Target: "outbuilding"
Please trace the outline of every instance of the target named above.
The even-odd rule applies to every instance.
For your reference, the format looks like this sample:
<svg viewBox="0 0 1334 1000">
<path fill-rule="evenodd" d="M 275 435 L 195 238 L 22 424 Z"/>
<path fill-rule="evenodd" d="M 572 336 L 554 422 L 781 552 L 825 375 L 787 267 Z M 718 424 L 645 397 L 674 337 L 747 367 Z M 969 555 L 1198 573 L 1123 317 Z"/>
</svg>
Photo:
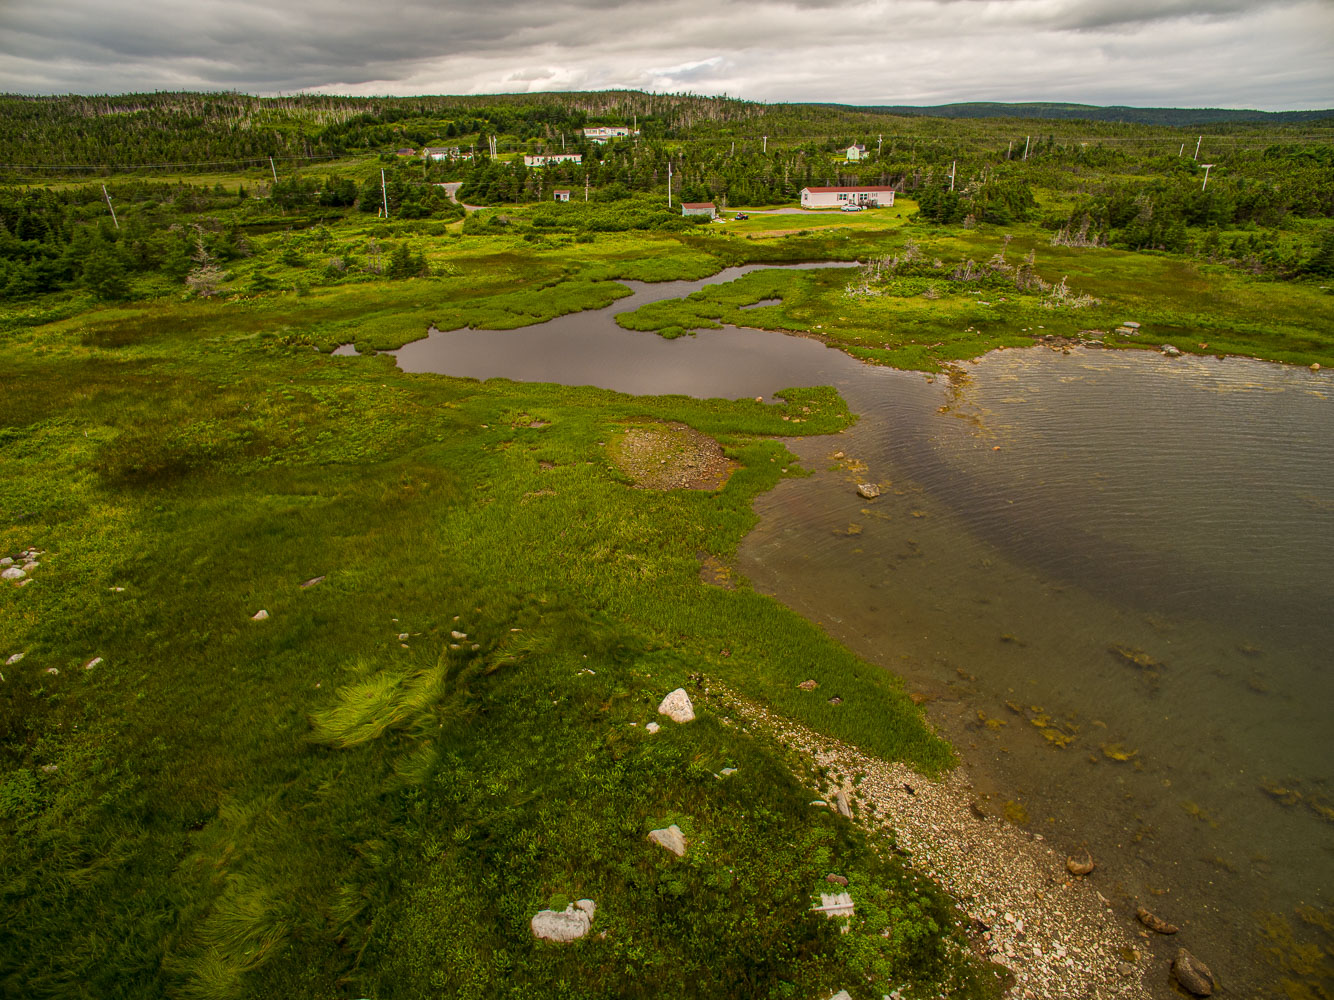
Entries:
<svg viewBox="0 0 1334 1000">
<path fill-rule="evenodd" d="M 558 189 L 553 192 L 553 200 L 557 202 L 568 202 L 570 199 L 571 190 L 563 189 Z"/>
<path fill-rule="evenodd" d="M 537 155 L 525 154 L 524 159 L 525 166 L 543 166 L 562 163 L 582 164 L 582 154 L 574 153 L 557 154 Z"/>
<path fill-rule="evenodd" d="M 716 217 L 716 206 L 712 201 L 700 203 L 688 203 L 684 202 L 681 204 L 682 216 L 706 216 L 711 219 Z"/>
<path fill-rule="evenodd" d="M 835 186 L 831 187 L 809 187 L 801 189 L 801 206 L 808 209 L 819 208 L 840 208 L 846 205 L 856 205 L 864 207 L 892 207 L 894 203 L 895 189 L 891 186 Z"/>
<path fill-rule="evenodd" d="M 858 161 L 864 157 L 866 153 L 866 146 L 857 142 L 846 149 L 846 161 L 851 162 Z"/>
</svg>

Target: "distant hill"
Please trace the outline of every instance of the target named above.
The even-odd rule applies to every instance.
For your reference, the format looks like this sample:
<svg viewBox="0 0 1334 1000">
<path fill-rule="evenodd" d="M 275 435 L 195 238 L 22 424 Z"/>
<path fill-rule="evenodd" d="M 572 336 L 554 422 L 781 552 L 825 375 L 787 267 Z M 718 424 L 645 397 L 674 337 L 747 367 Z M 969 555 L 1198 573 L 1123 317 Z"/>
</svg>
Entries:
<svg viewBox="0 0 1334 1000">
<path fill-rule="evenodd" d="M 1036 102 L 1024 103 L 971 102 L 931 106 L 857 106 L 855 110 L 886 114 L 957 118 L 983 118 L 1006 117 L 1036 119 L 1089 120 L 1169 126 L 1180 126 L 1249 123 L 1280 125 L 1327 120 L 1334 126 L 1334 109 L 1270 112 L 1255 110 L 1210 108 L 1198 109 L 1170 108 L 1146 108 Z"/>
</svg>

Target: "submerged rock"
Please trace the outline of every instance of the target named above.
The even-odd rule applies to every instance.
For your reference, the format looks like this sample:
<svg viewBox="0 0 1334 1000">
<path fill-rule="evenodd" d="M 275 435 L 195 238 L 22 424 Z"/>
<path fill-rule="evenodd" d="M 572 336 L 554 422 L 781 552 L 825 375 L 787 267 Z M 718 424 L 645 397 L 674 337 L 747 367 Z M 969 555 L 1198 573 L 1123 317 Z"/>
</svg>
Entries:
<svg viewBox="0 0 1334 1000">
<path fill-rule="evenodd" d="M 863 498 L 868 499 L 873 499 L 881 496 L 881 491 L 878 485 L 871 483 L 863 483 L 857 485 L 856 490 L 857 494 Z"/>
<path fill-rule="evenodd" d="M 1182 987 L 1194 995 L 1205 997 L 1212 995 L 1215 985 L 1214 977 L 1207 966 L 1185 949 L 1180 948 L 1172 965 L 1173 974 Z"/>
<path fill-rule="evenodd" d="M 1144 926 L 1160 934 L 1169 935 L 1178 933 L 1179 929 L 1176 925 L 1171 924 L 1154 915 L 1144 907 L 1139 907 L 1136 916 Z"/>
<path fill-rule="evenodd" d="M 648 839 L 670 851 L 678 857 L 684 856 L 687 844 L 682 832 L 675 823 L 666 828 L 651 830 L 648 835 Z"/>
<path fill-rule="evenodd" d="M 592 900 L 583 899 L 571 904 L 562 912 L 550 910 L 542 910 L 531 918 L 530 924 L 532 932 L 537 938 L 558 942 L 569 942 L 585 936 L 590 929 L 596 906 Z"/>
<path fill-rule="evenodd" d="M 678 723 L 687 723 L 693 720 L 695 716 L 690 698 L 684 688 L 679 688 L 667 694 L 658 707 L 658 712 Z"/>
<path fill-rule="evenodd" d="M 1066 863 L 1067 870 L 1072 874 L 1080 876 L 1088 875 L 1095 869 L 1096 865 L 1088 852 L 1086 852 L 1086 859 L 1082 862 L 1077 861 L 1072 857 L 1068 857 Z"/>
</svg>

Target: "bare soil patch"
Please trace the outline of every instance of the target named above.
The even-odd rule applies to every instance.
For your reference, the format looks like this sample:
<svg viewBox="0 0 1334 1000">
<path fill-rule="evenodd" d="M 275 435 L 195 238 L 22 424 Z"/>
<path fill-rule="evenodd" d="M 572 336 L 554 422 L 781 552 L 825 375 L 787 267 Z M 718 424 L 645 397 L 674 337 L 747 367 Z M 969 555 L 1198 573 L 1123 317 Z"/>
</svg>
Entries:
<svg viewBox="0 0 1334 1000">
<path fill-rule="evenodd" d="M 701 552 L 697 554 L 700 560 L 699 579 L 706 584 L 728 590 L 735 590 L 737 586 L 734 569 L 715 556 L 706 552 Z"/>
<path fill-rule="evenodd" d="M 726 457 L 715 439 L 680 423 L 653 423 L 627 427 L 623 434 L 608 444 L 608 450 L 617 467 L 634 481 L 637 488 L 660 490 L 687 489 L 717 491 L 724 486 L 738 465 Z"/>
</svg>

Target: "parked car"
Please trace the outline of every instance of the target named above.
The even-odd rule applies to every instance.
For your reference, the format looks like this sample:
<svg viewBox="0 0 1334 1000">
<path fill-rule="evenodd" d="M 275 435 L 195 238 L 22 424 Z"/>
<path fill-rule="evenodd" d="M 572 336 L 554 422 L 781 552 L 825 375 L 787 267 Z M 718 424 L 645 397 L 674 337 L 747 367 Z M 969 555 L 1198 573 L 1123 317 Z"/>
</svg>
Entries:
<svg viewBox="0 0 1334 1000">
<path fill-rule="evenodd" d="M 748 219 L 748 214 L 746 213 L 739 212 L 734 216 L 735 221 L 743 221 Z"/>
<path fill-rule="evenodd" d="M 849 203 L 841 206 L 841 211 L 848 212 L 860 212 L 865 208 L 862 205 Z"/>
</svg>

